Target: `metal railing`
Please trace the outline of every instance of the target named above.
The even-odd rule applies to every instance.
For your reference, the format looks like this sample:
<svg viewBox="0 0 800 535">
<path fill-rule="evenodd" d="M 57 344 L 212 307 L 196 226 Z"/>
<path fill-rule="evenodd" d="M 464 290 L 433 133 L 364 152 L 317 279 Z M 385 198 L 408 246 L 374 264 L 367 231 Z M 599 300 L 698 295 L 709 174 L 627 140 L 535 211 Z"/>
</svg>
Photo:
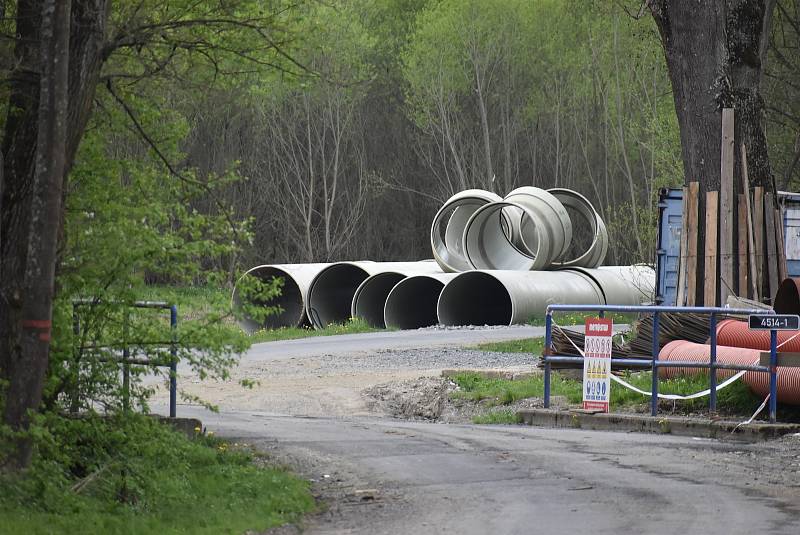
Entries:
<svg viewBox="0 0 800 535">
<path fill-rule="evenodd" d="M 716 411 L 717 404 L 717 369 L 763 372 L 770 374 L 769 416 L 770 422 L 775 422 L 777 406 L 777 330 L 770 330 L 770 366 L 717 363 L 717 315 L 775 314 L 773 310 L 755 309 L 739 309 L 715 307 L 647 306 L 599 305 L 548 305 L 546 313 L 546 333 L 542 360 L 544 364 L 544 407 L 549 409 L 551 388 L 551 363 L 564 363 L 583 364 L 583 357 L 557 355 L 553 353 L 552 342 L 553 312 L 598 312 L 600 317 L 604 317 L 604 312 L 621 313 L 653 313 L 653 322 L 652 359 L 622 358 L 612 358 L 612 370 L 615 366 L 650 368 L 652 372 L 651 397 L 651 415 L 656 417 L 658 410 L 658 396 L 659 386 L 658 369 L 664 367 L 701 368 L 709 368 L 710 384 L 709 410 Z M 710 315 L 709 335 L 710 339 L 710 362 L 680 362 L 676 361 L 664 362 L 659 361 L 659 322 L 661 313 L 689 313 Z"/>
<path fill-rule="evenodd" d="M 166 302 L 150 301 L 138 301 L 124 306 L 131 308 L 158 309 L 170 310 L 170 342 L 156 342 L 156 345 L 168 345 L 170 349 L 170 358 L 166 361 L 158 361 L 150 359 L 139 359 L 131 358 L 127 335 L 121 344 L 115 344 L 111 346 L 102 346 L 94 345 L 77 347 L 75 351 L 105 349 L 122 349 L 122 357 L 108 357 L 98 359 L 101 360 L 121 363 L 123 375 L 123 409 L 128 410 L 130 406 L 130 365 L 168 367 L 170 371 L 169 384 L 169 392 L 170 398 L 169 407 L 170 417 L 175 419 L 177 410 L 177 306 Z M 78 341 L 81 333 L 80 320 L 78 312 L 80 307 L 90 306 L 97 306 L 103 302 L 93 299 L 73 300 L 73 331 Z M 127 321 L 123 327 L 126 333 L 128 326 Z"/>
</svg>

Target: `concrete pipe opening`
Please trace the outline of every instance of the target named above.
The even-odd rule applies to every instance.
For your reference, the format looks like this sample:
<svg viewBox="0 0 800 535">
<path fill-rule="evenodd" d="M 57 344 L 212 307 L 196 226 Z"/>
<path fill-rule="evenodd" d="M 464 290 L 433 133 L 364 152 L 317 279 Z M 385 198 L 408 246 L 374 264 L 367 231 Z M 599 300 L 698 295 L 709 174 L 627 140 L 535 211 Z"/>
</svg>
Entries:
<svg viewBox="0 0 800 535">
<path fill-rule="evenodd" d="M 338 263 L 328 267 L 315 278 L 310 287 L 308 299 L 308 316 L 315 328 L 321 329 L 331 324 L 346 322 L 350 318 L 353 297 L 358 287 L 370 274 L 365 268 L 351 263 Z"/>
<path fill-rule="evenodd" d="M 437 308 L 440 323 L 450 326 L 475 325 L 510 325 L 513 317 L 513 307 L 511 295 L 503 283 L 493 276 L 487 273 L 474 271 L 461 274 L 449 282 L 441 292 Z"/>
<path fill-rule="evenodd" d="M 372 327 L 381 328 L 386 328 L 384 316 L 384 310 L 387 299 L 392 289 L 407 276 L 398 272 L 385 272 L 373 275 L 364 280 L 355 293 L 352 303 L 351 313 L 353 317 L 361 318 Z"/>
<path fill-rule="evenodd" d="M 439 276 L 425 275 L 411 276 L 399 282 L 391 291 L 386 301 L 384 312 L 385 323 L 388 328 L 409 329 L 415 329 L 438 325 L 437 303 L 442 290 L 448 280 L 454 278 L 457 274 L 444 274 Z"/>
<path fill-rule="evenodd" d="M 462 243 L 464 227 L 474 212 L 487 203 L 501 200 L 501 196 L 485 190 L 474 189 L 459 192 L 446 201 L 434 217 L 431 229 L 431 245 L 434 258 L 444 272 L 458 272 L 473 269 L 465 257 Z"/>
<path fill-rule="evenodd" d="M 465 227 L 463 241 L 466 258 L 470 265 L 477 269 L 535 270 L 545 268 L 550 260 L 549 242 L 542 239 L 540 230 L 543 225 L 538 214 L 529 210 L 523 205 L 505 201 L 500 201 L 487 204 L 475 211 Z M 503 225 L 504 214 L 522 213 L 519 228 L 526 246 L 525 250 L 519 248 L 509 236 Z"/>
<path fill-rule="evenodd" d="M 252 333 L 261 329 L 267 329 L 302 326 L 308 324 L 305 309 L 308 287 L 312 279 L 329 264 L 319 264 L 291 264 L 263 265 L 252 268 L 245 273 L 264 281 L 268 281 L 275 277 L 283 279 L 283 285 L 281 295 L 267 301 L 259 301 L 249 303 L 256 306 L 275 306 L 280 308 L 280 312 L 268 316 L 265 321 L 259 322 L 245 315 L 242 309 L 243 299 L 239 283 L 234 289 L 232 295 L 232 309 L 239 319 L 239 324 L 245 332 Z"/>
<path fill-rule="evenodd" d="M 608 235 L 604 222 L 591 203 L 582 195 L 572 190 L 561 188 L 555 188 L 546 190 L 560 201 L 569 215 L 573 228 L 572 241 L 561 261 L 554 264 L 566 267 L 571 266 L 593 268 L 599 266 L 605 258 L 608 248 Z"/>
</svg>

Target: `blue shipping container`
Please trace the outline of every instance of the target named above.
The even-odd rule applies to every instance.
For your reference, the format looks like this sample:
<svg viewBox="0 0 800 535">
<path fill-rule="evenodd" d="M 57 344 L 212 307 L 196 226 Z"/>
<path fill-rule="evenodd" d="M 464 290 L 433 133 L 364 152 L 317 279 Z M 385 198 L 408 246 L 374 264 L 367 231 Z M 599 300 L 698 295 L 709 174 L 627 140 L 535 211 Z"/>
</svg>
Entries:
<svg viewBox="0 0 800 535">
<path fill-rule="evenodd" d="M 656 304 L 675 305 L 677 298 L 678 268 L 679 264 L 683 201 L 681 188 L 665 188 L 660 191 L 658 207 L 659 211 L 657 242 L 656 271 L 657 281 Z M 784 208 L 784 239 L 787 262 L 787 272 L 790 277 L 800 277 L 800 193 L 779 192 L 778 197 Z"/>
</svg>

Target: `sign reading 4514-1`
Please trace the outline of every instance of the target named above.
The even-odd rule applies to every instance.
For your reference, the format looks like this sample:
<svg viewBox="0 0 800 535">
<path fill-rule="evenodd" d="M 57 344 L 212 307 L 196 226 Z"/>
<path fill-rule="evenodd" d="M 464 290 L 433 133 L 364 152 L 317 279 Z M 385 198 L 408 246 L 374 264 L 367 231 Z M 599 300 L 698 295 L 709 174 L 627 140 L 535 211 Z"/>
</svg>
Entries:
<svg viewBox="0 0 800 535">
<path fill-rule="evenodd" d="M 755 330 L 800 330 L 800 316 L 796 315 L 774 314 L 753 314 L 748 317 L 749 328 Z"/>
<path fill-rule="evenodd" d="M 585 324 L 584 366 L 583 371 L 583 409 L 588 410 L 599 410 L 605 412 L 609 412 L 611 359 L 613 324 L 611 319 L 597 318 L 587 318 Z"/>
</svg>

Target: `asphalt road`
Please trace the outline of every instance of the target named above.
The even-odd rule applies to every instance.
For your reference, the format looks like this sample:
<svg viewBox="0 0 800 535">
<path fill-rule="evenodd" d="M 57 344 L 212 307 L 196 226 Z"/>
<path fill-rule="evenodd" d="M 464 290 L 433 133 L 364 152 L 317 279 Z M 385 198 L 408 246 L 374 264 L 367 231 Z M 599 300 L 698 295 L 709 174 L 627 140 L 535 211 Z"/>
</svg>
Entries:
<svg viewBox="0 0 800 535">
<path fill-rule="evenodd" d="M 773 496 L 758 486 L 758 478 L 739 475 L 737 460 L 755 446 L 679 437 L 506 426 L 447 425 L 382 419 L 281 417 L 252 411 L 228 411 L 215 415 L 196 409 L 181 409 L 182 414 L 200 417 L 209 428 L 235 441 L 245 441 L 257 446 L 312 480 L 331 509 L 309 520 L 303 533 L 424 534 L 554 534 L 558 533 L 623 534 L 734 534 L 743 533 L 800 534 L 800 512 L 796 487 L 791 493 Z"/>
<path fill-rule="evenodd" d="M 507 426 L 453 425 L 397 420 L 372 416 L 359 394 L 366 385 L 422 375 L 444 359 L 459 359 L 469 354 L 456 348 L 483 342 L 544 335 L 541 327 L 507 329 L 432 329 L 337 336 L 258 344 L 241 361 L 229 382 L 210 382 L 191 377 L 181 384 L 194 389 L 189 391 L 219 404 L 223 411 L 217 415 L 196 407 L 180 405 L 178 415 L 199 417 L 207 428 L 233 441 L 250 443 L 314 482 L 313 489 L 326 505 L 325 511 L 306 520 L 303 533 L 326 534 L 548 534 L 552 533 L 677 534 L 800 533 L 800 436 L 774 447 L 666 436 Z M 241 376 L 261 381 L 254 390 L 241 389 L 234 384 Z M 298 533 L 293 527 L 279 533 Z"/>
</svg>

